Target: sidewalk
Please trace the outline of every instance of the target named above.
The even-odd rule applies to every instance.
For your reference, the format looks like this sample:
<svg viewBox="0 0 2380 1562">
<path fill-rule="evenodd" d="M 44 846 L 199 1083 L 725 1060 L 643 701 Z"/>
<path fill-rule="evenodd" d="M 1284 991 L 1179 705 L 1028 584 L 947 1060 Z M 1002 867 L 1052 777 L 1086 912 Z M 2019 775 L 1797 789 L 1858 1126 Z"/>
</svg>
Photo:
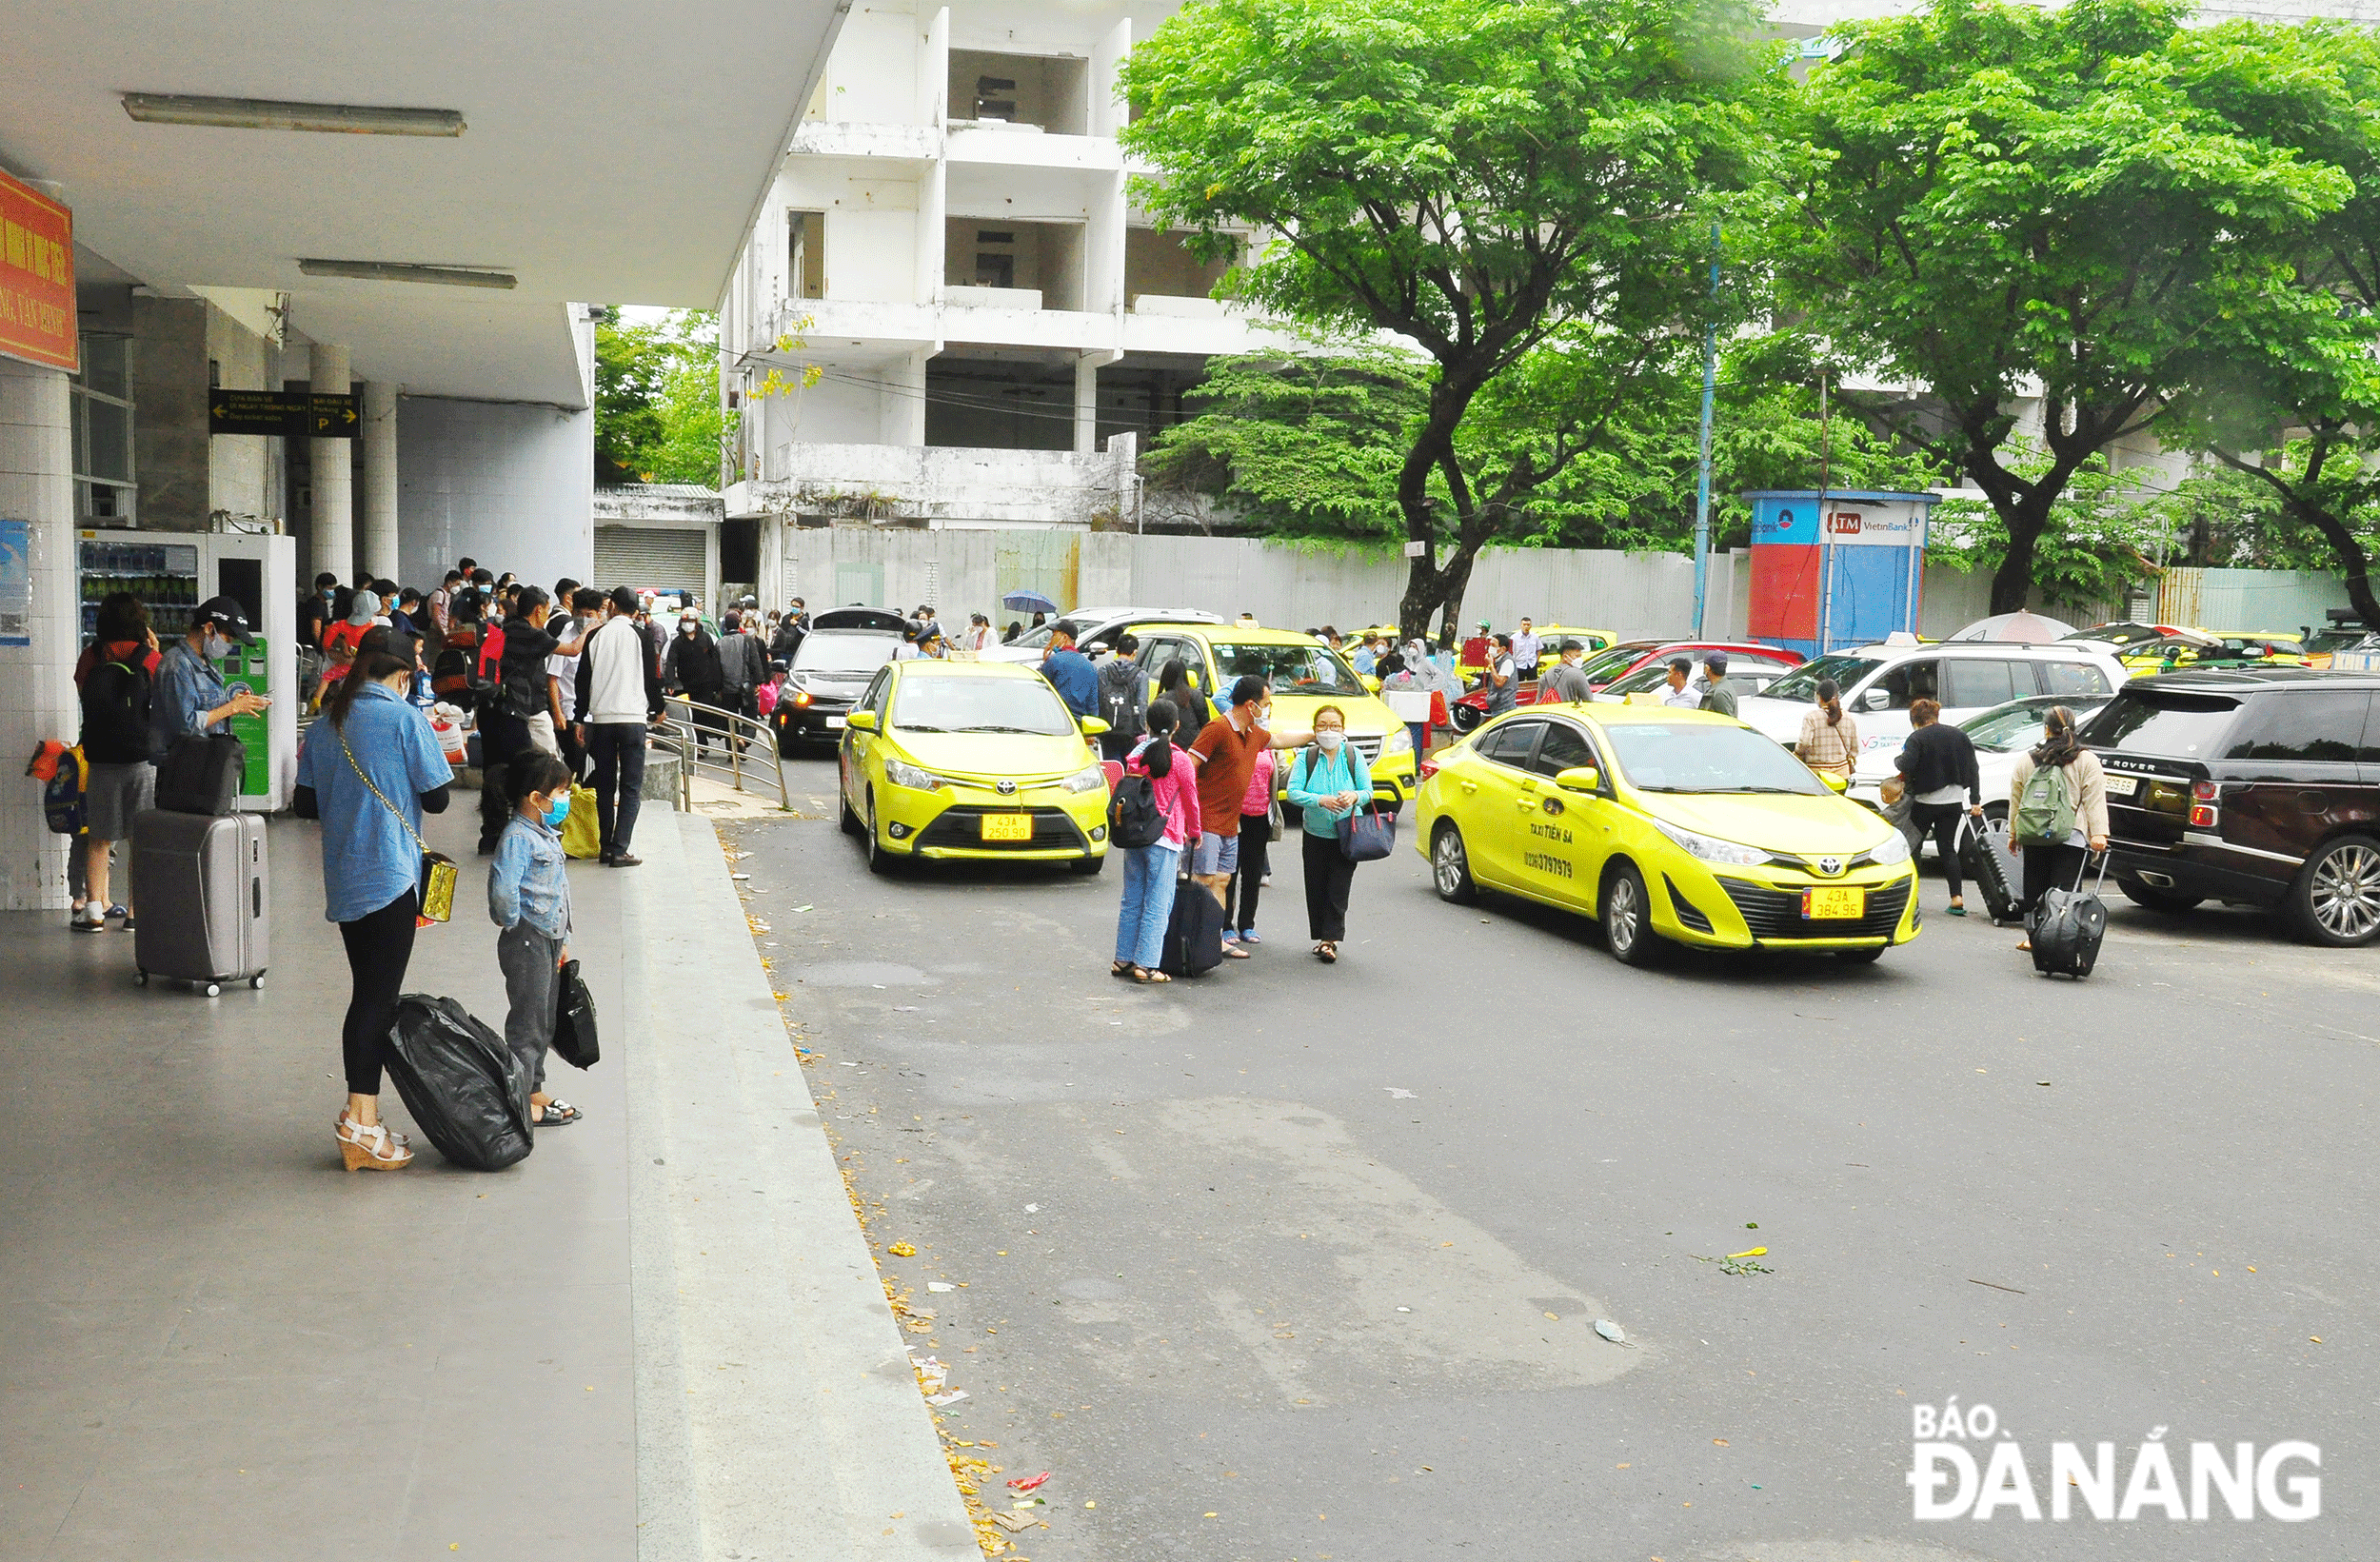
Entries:
<svg viewBox="0 0 2380 1562">
<path fill-rule="evenodd" d="M 60 914 L 0 915 L 0 1208 L 9 1212 L 0 1255 L 0 1440 L 10 1452 L 0 1505 L 0 1556 L 65 1562 L 152 1557 L 621 1559 L 963 1557 L 975 1544 L 706 821 L 647 808 L 632 872 L 572 864 L 575 937 L 603 1020 L 604 1061 L 585 1076 L 555 1061 L 549 1084 L 588 1115 L 502 1175 L 454 1171 L 416 1134 L 417 1166 L 398 1176 L 340 1172 L 329 1127 L 342 1100 L 336 1032 L 347 980 L 335 927 L 323 920 L 316 827 L 289 821 L 271 826 L 274 960 L 262 992 L 231 987 L 219 998 L 132 985 L 129 937 L 69 935 Z M 466 805 L 431 821 L 433 840 L 466 863 L 455 922 L 421 934 L 407 987 L 451 995 L 500 1025 L 504 1004 Z M 392 1087 L 383 1109 L 409 1128 Z"/>
</svg>

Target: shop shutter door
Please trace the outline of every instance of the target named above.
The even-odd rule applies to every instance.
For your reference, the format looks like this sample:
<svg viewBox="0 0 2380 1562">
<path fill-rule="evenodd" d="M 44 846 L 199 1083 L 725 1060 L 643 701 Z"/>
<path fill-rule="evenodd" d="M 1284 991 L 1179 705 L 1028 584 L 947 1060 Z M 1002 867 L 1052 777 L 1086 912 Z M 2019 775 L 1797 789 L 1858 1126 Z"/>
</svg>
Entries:
<svg viewBox="0 0 2380 1562">
<path fill-rule="evenodd" d="M 703 593 L 706 575 L 706 532 L 699 528 L 651 527 L 599 525 L 594 532 L 594 582 L 605 591 L 623 584 L 641 592 Z"/>
</svg>

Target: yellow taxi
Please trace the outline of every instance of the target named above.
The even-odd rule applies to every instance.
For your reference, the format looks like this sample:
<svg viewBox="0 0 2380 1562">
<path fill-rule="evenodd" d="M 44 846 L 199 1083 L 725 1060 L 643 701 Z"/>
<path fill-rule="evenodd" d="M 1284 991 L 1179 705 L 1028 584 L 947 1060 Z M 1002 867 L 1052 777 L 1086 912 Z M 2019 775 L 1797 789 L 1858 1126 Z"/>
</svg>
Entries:
<svg viewBox="0 0 2380 1562">
<path fill-rule="evenodd" d="M 870 868 L 882 874 L 902 859 L 962 859 L 1066 861 L 1079 873 L 1099 873 L 1107 853 L 1108 778 L 1089 739 L 1108 729 L 1097 719 L 1077 720 L 1037 669 L 1016 663 L 917 660 L 884 664 L 848 714 L 839 750 L 842 827 L 865 841 Z"/>
<path fill-rule="evenodd" d="M 1627 964 L 1648 964 L 1668 945 L 1828 952 L 1863 963 L 1918 934 L 1914 866 L 1905 837 L 1876 815 L 1839 795 L 1790 753 L 1744 723 L 1714 713 L 1630 705 L 1537 704 L 1498 718 L 1433 759 L 1420 788 L 1413 836 L 1442 899 L 1460 904 L 1490 889 L 1576 911 L 1601 921 L 1611 953 Z"/>
<path fill-rule="evenodd" d="M 1231 687 L 1242 675 L 1264 677 L 1272 691 L 1274 729 L 1293 732 L 1310 730 L 1314 712 L 1326 703 L 1341 708 L 1349 739 L 1369 765 L 1376 800 L 1397 811 L 1414 796 L 1417 770 L 1410 731 L 1339 655 L 1301 633 L 1259 627 L 1148 622 L 1128 626 L 1139 645 L 1134 659 L 1142 671 L 1152 699 L 1166 663 L 1181 659 L 1193 683 L 1210 700 L 1227 701 Z"/>
</svg>

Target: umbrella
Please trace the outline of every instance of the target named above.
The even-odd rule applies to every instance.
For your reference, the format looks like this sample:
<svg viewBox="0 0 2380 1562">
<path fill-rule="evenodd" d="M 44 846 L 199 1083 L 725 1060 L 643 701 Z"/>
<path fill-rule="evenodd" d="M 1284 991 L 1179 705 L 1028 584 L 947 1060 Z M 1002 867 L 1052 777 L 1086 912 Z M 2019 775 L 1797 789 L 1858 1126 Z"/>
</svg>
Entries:
<svg viewBox="0 0 2380 1562">
<path fill-rule="evenodd" d="M 1008 610 L 1054 614 L 1061 611 L 1055 602 L 1043 594 L 1027 590 L 1010 592 L 1002 598 L 1002 606 Z"/>
<path fill-rule="evenodd" d="M 2049 643 L 2073 633 L 2073 626 L 2030 611 L 2020 611 L 1989 617 L 1969 624 L 1948 638 L 1954 642 Z"/>
</svg>

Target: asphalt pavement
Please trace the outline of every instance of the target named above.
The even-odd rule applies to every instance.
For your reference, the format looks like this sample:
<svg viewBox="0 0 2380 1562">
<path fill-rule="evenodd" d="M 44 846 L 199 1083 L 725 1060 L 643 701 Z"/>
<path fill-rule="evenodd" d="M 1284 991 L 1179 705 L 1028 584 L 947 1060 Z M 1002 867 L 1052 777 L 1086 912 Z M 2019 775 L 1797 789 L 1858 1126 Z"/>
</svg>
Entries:
<svg viewBox="0 0 2380 1562">
<path fill-rule="evenodd" d="M 1140 989 L 1107 976 L 1121 879 L 1012 864 L 931 866 L 877 879 L 834 822 L 831 761 L 788 764 L 811 820 L 728 825 L 758 939 L 886 1275 L 931 1326 L 912 1338 L 951 1367 L 943 1429 L 995 1467 L 982 1496 L 1005 1512 L 1005 1480 L 1044 1472 L 1047 1527 L 1019 1533 L 1011 1558 L 1092 1559 L 1929 1562 L 1951 1558 L 2366 1558 L 2380 1552 L 2373 1478 L 2374 1328 L 2371 1114 L 2380 1040 L 2380 950 L 2312 951 L 2245 911 L 2162 919 L 2117 900 L 2099 973 L 2082 984 L 2034 977 L 2011 930 L 1940 915 L 1947 896 L 1929 876 L 1923 936 L 1865 969 L 1824 959 L 1685 955 L 1646 973 L 1612 961 L 1591 922 L 1508 900 L 1443 905 L 1412 850 L 1359 870 L 1340 963 L 1308 956 L 1295 852 L 1279 852 L 1255 959 L 1174 986 Z M 2052 1443 L 2112 1444 L 2118 1493 L 2161 1441 L 2191 1498 L 2190 1443 L 2319 1447 L 2320 1517 L 2231 1519 L 2217 1485 L 2205 1523 L 2166 1517 L 2152 1481 L 2137 1518 L 2050 1517 Z M 1913 1520 L 1914 1416 L 1953 1400 L 1997 1422 L 1972 1455 L 2015 1441 L 2046 1516 Z"/>
</svg>

